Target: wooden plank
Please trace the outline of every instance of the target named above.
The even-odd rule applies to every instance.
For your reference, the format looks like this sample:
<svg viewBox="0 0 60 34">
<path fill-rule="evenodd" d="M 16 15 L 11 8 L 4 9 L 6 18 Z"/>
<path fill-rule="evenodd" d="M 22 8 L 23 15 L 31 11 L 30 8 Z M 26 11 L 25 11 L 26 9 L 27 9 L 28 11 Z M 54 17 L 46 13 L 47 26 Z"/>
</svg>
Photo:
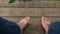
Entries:
<svg viewBox="0 0 60 34">
<path fill-rule="evenodd" d="M 35 31 L 35 34 L 40 34 L 42 32 L 42 30 L 39 30 L 43 28 L 40 28 L 42 26 L 40 25 L 40 18 L 31 18 L 30 22 L 29 23 L 30 25 L 27 27 L 27 30 L 26 29 L 24 30 L 24 34 L 28 34 L 29 33 L 30 34 L 31 33 L 31 34 L 34 34 Z M 12 18 L 10 18 L 9 17 L 7 18 L 7 17 L 2 17 L 8 20 L 7 20 L 14 21 L 14 22 L 19 22 L 22 18 L 18 18 L 16 17 L 16 18 L 14 18 L 12 17 Z M 37 27 L 37 28 L 36 28 Z M 36 29 L 36 30 L 35 29 Z M 39 31 L 39 32 L 38 32 Z M 40 31 L 41 31 L 41 32 Z"/>
<path fill-rule="evenodd" d="M 60 1 L 60 0 L 47 0 L 48 1 Z M 45 1 L 46 1 L 46 0 L 45 0 Z"/>
<path fill-rule="evenodd" d="M 43 8 L 41 7 L 46 8 L 57 8 L 58 7 L 59 9 L 60 5 L 60 1 L 45 1 L 37 0 L 29 1 L 23 2 L 25 1 L 20 1 L 16 0 L 14 3 L 10 4 L 9 3 L 8 4 L 9 0 L 0 0 L 0 7 L 14 7 L 14 8 L 16 7 L 20 8 L 18 7 L 23 7 L 23 8 L 27 7 L 28 9 L 28 7 L 33 8 L 31 7 L 36 8 Z"/>
<path fill-rule="evenodd" d="M 60 8 L 0 8 L 0 16 L 26 16 L 39 17 L 43 15 L 46 16 L 60 16 Z"/>
<path fill-rule="evenodd" d="M 28 26 L 24 32 L 24 34 L 44 34 L 44 31 L 41 25 L 41 24 L 39 26 L 39 24 L 35 26 L 32 25 Z M 54 18 L 56 17 L 52 18 L 48 18 L 51 20 L 51 23 L 58 21 L 60 21 L 60 18 Z M 41 21 L 39 22 L 40 23 L 41 23 Z"/>
<path fill-rule="evenodd" d="M 28 8 L 0 8 L 0 16 L 38 16 L 39 13 L 41 16 L 41 12 L 37 12 L 41 9 L 36 10 L 36 7 L 35 9 L 31 8 L 32 9 Z M 38 14 L 37 15 L 37 13 L 38 13 Z"/>
<path fill-rule="evenodd" d="M 40 22 L 40 18 L 31 18 L 30 23 L 29 21 L 30 25 L 34 24 L 33 25 L 41 24 L 38 22 Z M 21 18 L 15 17 L 16 18 L 12 17 L 13 18 L 7 17 L 2 17 L 10 21 L 13 21 L 17 23 L 24 17 Z"/>
<path fill-rule="evenodd" d="M 26 29 L 24 32 L 24 34 L 27 34 L 25 33 L 29 34 L 28 33 L 31 34 L 44 34 L 44 31 L 41 25 L 41 24 L 39 26 L 39 24 L 35 26 L 32 26 L 32 25 L 27 28 Z M 51 18 L 47 17 L 51 20 L 51 23 L 58 21 L 60 21 L 60 18 L 57 18 L 53 17 L 55 18 Z M 39 22 L 40 23 L 41 23 L 41 21 Z"/>
<path fill-rule="evenodd" d="M 39 18 L 32 18 L 31 16 L 31 19 L 29 23 L 30 23 L 30 25 L 35 24 L 38 25 L 36 24 L 41 24 L 41 17 Z M 10 17 L 12 18 L 8 17 L 2 17 L 8 20 L 13 21 L 17 23 L 22 19 L 25 17 L 19 17 L 21 18 L 15 17 Z M 60 21 L 60 17 L 47 17 L 51 22 Z"/>
<path fill-rule="evenodd" d="M 30 22 L 29 23 L 30 25 L 24 30 L 24 34 L 44 34 L 44 32 L 42 31 L 44 31 L 42 27 L 41 26 L 41 18 L 31 18 Z M 8 17 L 7 19 L 7 17 L 3 17 L 3 18 L 13 21 L 18 22 L 23 18 L 16 18 L 18 17 L 13 18 L 12 16 L 12 18 Z M 52 17 L 54 18 L 46 17 L 48 18 L 52 21 L 50 22 L 60 21 L 60 18 Z"/>
</svg>

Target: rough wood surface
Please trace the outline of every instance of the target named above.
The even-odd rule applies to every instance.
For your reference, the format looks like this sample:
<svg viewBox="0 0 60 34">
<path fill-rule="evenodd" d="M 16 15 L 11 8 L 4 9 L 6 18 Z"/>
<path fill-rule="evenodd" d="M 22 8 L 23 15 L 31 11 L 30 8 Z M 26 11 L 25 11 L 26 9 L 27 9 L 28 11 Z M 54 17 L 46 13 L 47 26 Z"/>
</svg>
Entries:
<svg viewBox="0 0 60 34">
<path fill-rule="evenodd" d="M 13 7 L 16 8 L 16 7 L 20 8 L 18 7 L 27 8 L 25 7 L 29 8 L 27 7 L 34 8 L 58 8 L 56 7 L 60 8 L 60 1 L 44 1 L 38 0 L 26 1 L 27 2 L 17 0 L 13 3 L 11 4 L 7 3 L 10 1 L 8 0 L 0 0 L 0 7 Z"/>
<path fill-rule="evenodd" d="M 38 16 L 36 17 L 44 15 L 45 16 L 60 16 L 60 8 L 0 8 L 0 16 Z"/>
<path fill-rule="evenodd" d="M 41 25 L 41 18 L 31 18 L 30 22 L 29 23 L 28 27 L 26 27 L 25 31 L 24 29 L 24 34 L 45 34 L 43 33 L 44 31 Z M 23 18 L 14 17 L 16 18 L 10 17 L 12 18 L 8 17 L 2 17 L 8 20 L 13 21 L 17 23 Z M 48 17 L 46 17 L 50 19 L 51 23 L 56 21 L 60 21 L 60 18 L 52 17 L 54 18 Z"/>
<path fill-rule="evenodd" d="M 31 18 L 30 23 L 29 21 L 29 26 L 24 30 L 24 34 L 44 34 L 44 31 L 41 25 L 41 16 L 45 16 L 51 20 L 51 23 L 56 21 L 60 21 L 60 0 L 38 0 L 26 1 L 27 2 L 17 0 L 13 3 L 9 4 L 9 2 L 8 4 L 9 0 L 0 0 L 0 17 L 2 17 L 8 20 L 13 21 L 17 23 L 24 17 L 26 16 L 30 16 Z"/>
</svg>

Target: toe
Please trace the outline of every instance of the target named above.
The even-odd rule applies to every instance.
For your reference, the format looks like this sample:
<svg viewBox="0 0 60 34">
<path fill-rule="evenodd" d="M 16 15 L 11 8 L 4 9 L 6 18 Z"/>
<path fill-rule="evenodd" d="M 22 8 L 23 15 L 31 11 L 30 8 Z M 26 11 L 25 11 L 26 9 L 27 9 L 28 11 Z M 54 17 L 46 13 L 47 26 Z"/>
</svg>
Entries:
<svg viewBox="0 0 60 34">
<path fill-rule="evenodd" d="M 45 23 L 48 25 L 50 25 L 50 21 L 46 16 L 45 18 Z"/>
<path fill-rule="evenodd" d="M 30 21 L 30 17 L 26 17 L 22 19 L 18 24 L 22 30 L 23 29 L 25 28 L 23 27 L 27 27 L 26 26 L 29 22 Z"/>
<path fill-rule="evenodd" d="M 46 17 L 42 16 L 41 21 L 43 23 L 47 23 L 45 24 L 50 25 L 50 20 Z"/>
<path fill-rule="evenodd" d="M 45 21 L 45 20 L 44 16 L 42 16 L 41 21 L 43 24 Z"/>
</svg>

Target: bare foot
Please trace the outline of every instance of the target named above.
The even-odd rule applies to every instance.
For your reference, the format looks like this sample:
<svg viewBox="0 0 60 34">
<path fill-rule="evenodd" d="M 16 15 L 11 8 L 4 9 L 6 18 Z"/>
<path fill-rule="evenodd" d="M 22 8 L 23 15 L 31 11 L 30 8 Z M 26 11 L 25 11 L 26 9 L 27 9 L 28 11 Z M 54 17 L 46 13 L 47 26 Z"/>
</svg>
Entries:
<svg viewBox="0 0 60 34">
<path fill-rule="evenodd" d="M 45 29 L 45 34 L 48 34 L 48 29 L 50 24 L 50 20 L 47 18 L 43 16 L 42 16 L 41 20 L 43 28 Z"/>
<path fill-rule="evenodd" d="M 26 27 L 30 20 L 30 17 L 26 17 L 22 19 L 18 24 L 20 26 L 21 30 L 22 30 Z"/>
</svg>

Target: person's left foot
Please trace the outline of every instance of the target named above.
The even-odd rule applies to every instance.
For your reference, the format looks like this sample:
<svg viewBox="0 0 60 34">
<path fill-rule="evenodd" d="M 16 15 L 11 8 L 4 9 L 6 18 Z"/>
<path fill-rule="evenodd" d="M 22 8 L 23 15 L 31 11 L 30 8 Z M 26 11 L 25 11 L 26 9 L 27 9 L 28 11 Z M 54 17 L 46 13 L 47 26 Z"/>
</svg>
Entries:
<svg viewBox="0 0 60 34">
<path fill-rule="evenodd" d="M 22 19 L 18 24 L 20 26 L 21 30 L 22 30 L 26 27 L 30 20 L 30 17 L 26 17 Z"/>
</svg>

